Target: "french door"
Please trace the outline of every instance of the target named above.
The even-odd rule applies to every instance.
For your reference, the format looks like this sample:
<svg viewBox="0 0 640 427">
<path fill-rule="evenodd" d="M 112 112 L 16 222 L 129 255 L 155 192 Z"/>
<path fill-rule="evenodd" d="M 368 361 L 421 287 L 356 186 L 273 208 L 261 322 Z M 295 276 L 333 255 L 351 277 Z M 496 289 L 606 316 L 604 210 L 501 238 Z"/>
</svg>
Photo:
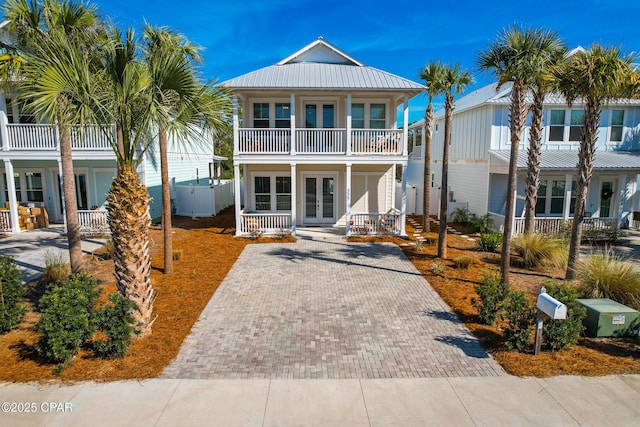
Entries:
<svg viewBox="0 0 640 427">
<path fill-rule="evenodd" d="M 305 224 L 334 224 L 336 221 L 336 202 L 335 177 L 328 175 L 304 175 L 304 210 L 303 215 Z"/>
</svg>

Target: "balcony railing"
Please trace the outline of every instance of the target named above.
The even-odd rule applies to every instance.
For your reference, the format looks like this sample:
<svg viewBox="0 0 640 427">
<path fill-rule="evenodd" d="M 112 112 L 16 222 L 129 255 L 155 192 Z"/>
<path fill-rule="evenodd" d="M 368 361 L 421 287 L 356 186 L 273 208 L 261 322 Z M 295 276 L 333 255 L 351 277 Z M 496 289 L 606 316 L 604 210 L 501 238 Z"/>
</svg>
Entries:
<svg viewBox="0 0 640 427">
<path fill-rule="evenodd" d="M 295 129 L 295 145 L 292 150 L 291 129 L 268 129 L 244 128 L 238 130 L 238 150 L 240 154 L 347 154 L 348 152 L 352 155 L 401 155 L 403 151 L 403 131 L 399 129 L 356 129 L 351 131 L 351 147 L 348 146 L 347 130 L 338 128 L 324 129 Z"/>
<path fill-rule="evenodd" d="M 0 232 L 8 232 L 12 231 L 11 224 L 11 220 L 10 211 L 8 210 L 0 210 Z"/>
<path fill-rule="evenodd" d="M 55 151 L 59 150 L 59 137 L 56 125 L 44 124 L 7 124 L 7 141 L 2 140 L 2 149 L 5 151 Z M 70 128 L 70 137 L 73 150 L 80 150 L 107 151 L 111 150 L 111 146 L 107 133 L 115 134 L 115 126 L 111 125 L 106 128 L 98 125 L 89 125 L 85 126 L 75 125 Z"/>
<path fill-rule="evenodd" d="M 401 215 L 396 213 L 351 213 L 349 221 L 350 235 L 399 235 L 401 231 L 400 222 Z"/>
<path fill-rule="evenodd" d="M 292 223 L 290 213 L 247 213 L 241 212 L 240 228 L 241 226 L 240 235 L 258 237 L 261 235 L 281 235 L 291 233 Z"/>
</svg>

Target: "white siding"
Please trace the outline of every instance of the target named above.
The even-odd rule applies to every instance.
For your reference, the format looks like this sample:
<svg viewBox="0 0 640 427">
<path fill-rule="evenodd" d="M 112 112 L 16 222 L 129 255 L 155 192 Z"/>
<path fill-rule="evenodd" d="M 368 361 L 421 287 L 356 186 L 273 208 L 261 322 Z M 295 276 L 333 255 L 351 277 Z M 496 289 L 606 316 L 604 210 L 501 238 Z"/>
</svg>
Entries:
<svg viewBox="0 0 640 427">
<path fill-rule="evenodd" d="M 452 161 L 458 159 L 487 159 L 491 135 L 492 111 L 492 106 L 482 106 L 456 114 L 455 111 L 452 121 L 451 144 L 449 156 Z M 433 133 L 432 154 L 432 160 L 437 160 L 442 159 L 443 144 L 444 136 L 444 119 L 440 118 L 436 122 L 438 130 Z"/>
<path fill-rule="evenodd" d="M 468 202 L 470 211 L 477 214 L 482 215 L 487 212 L 488 188 L 488 164 L 449 164 L 449 187 L 453 194 L 453 199 L 457 202 Z"/>
</svg>

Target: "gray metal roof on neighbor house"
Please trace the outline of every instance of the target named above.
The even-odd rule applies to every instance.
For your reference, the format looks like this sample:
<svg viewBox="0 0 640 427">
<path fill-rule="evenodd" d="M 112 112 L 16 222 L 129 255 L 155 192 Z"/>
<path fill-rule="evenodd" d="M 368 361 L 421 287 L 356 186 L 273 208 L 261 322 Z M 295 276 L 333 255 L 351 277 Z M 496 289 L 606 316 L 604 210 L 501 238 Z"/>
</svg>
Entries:
<svg viewBox="0 0 640 427">
<path fill-rule="evenodd" d="M 221 84 L 232 89 L 323 89 L 344 90 L 363 89 L 398 91 L 414 95 L 423 91 L 425 87 L 418 83 L 362 64 L 320 38 L 314 42 L 276 64 L 243 75 L 229 80 Z"/>
<path fill-rule="evenodd" d="M 640 152 L 602 151 L 596 151 L 594 163 L 594 170 L 640 169 Z M 578 151 L 577 150 L 543 151 L 541 155 L 540 167 L 544 170 L 576 170 L 578 161 Z M 509 150 L 490 150 L 490 154 L 496 159 L 503 162 L 508 166 L 510 155 Z M 521 152 L 518 157 L 518 169 L 527 169 L 527 159 L 526 152 Z"/>
</svg>

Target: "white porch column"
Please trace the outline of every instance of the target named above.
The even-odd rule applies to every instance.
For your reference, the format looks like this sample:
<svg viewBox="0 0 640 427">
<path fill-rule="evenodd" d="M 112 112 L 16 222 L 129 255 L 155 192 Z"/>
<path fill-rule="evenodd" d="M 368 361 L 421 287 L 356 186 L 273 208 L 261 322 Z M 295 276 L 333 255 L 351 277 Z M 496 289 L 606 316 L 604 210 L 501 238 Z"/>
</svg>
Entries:
<svg viewBox="0 0 640 427">
<path fill-rule="evenodd" d="M 2 151 L 9 151 L 10 149 L 7 124 L 8 124 L 8 120 L 5 112 L 0 109 L 0 139 L 2 143 Z"/>
<path fill-rule="evenodd" d="M 347 103 L 346 108 L 347 115 L 346 122 L 346 155 L 351 155 L 352 139 L 352 94 L 348 92 L 346 103 Z"/>
<path fill-rule="evenodd" d="M 565 196 L 563 208 L 563 218 L 566 220 L 570 219 L 571 215 L 570 214 L 571 207 L 572 187 L 572 175 L 568 173 L 565 177 Z M 548 187 L 547 191 L 551 191 L 549 187 Z"/>
<path fill-rule="evenodd" d="M 14 178 L 14 172 L 12 164 L 10 160 L 6 159 L 4 161 L 7 186 L 9 200 L 11 228 L 11 232 L 20 232 L 18 206 L 16 195 L 16 190 Z"/>
<path fill-rule="evenodd" d="M 405 95 L 403 102 L 403 146 L 402 155 L 407 157 L 408 153 L 408 133 L 409 115 L 408 100 L 408 96 Z M 403 183 L 404 181 L 404 166 L 403 167 Z M 403 225 L 403 231 L 404 229 L 404 223 Z"/>
<path fill-rule="evenodd" d="M 401 193 L 401 216 L 400 220 L 401 226 L 400 232 L 401 236 L 406 236 L 406 212 L 407 184 L 406 177 L 407 163 L 402 164 L 402 170 Z M 406 126 L 405 128 L 405 135 L 406 133 Z M 406 150 L 406 143 L 405 145 L 405 152 Z"/>
<path fill-rule="evenodd" d="M 236 95 L 232 96 L 233 110 L 233 136 L 234 152 L 234 156 L 239 155 L 239 128 L 238 105 L 238 99 Z"/>
<path fill-rule="evenodd" d="M 218 161 L 217 164 L 217 185 L 219 186 L 221 183 L 221 174 L 222 172 L 221 161 Z"/>
<path fill-rule="evenodd" d="M 351 205 L 351 196 L 352 166 L 351 162 L 346 164 L 345 187 L 345 205 L 346 227 L 346 236 L 350 235 Z"/>
<path fill-rule="evenodd" d="M 238 164 L 234 164 L 234 192 L 235 206 L 236 228 L 236 234 L 237 236 L 241 235 L 241 200 L 240 177 L 240 170 Z"/>
<path fill-rule="evenodd" d="M 295 156 L 296 152 L 296 117 L 295 110 L 296 112 L 295 99 L 295 94 L 291 92 L 290 97 L 290 130 L 291 134 L 290 143 L 291 144 L 290 149 L 290 154 Z"/>
<path fill-rule="evenodd" d="M 66 206 L 64 202 L 65 198 L 64 197 L 64 181 L 63 174 L 62 161 L 59 157 L 58 162 L 59 188 L 60 194 L 60 198 L 62 206 L 61 207 L 64 225 L 65 232 L 67 232 L 67 221 Z M 143 185 L 145 184 L 144 179 L 142 181 Z"/>
<path fill-rule="evenodd" d="M 296 173 L 297 168 L 295 163 L 291 163 L 291 224 L 292 228 L 291 231 L 293 236 L 297 235 L 296 234 L 297 224 L 297 171 Z"/>
<path fill-rule="evenodd" d="M 620 182 L 619 201 L 618 205 L 617 224 L 617 229 L 620 229 L 621 223 L 623 216 L 624 203 L 624 199 L 626 192 L 627 178 L 627 174 L 621 176 Z"/>
</svg>

